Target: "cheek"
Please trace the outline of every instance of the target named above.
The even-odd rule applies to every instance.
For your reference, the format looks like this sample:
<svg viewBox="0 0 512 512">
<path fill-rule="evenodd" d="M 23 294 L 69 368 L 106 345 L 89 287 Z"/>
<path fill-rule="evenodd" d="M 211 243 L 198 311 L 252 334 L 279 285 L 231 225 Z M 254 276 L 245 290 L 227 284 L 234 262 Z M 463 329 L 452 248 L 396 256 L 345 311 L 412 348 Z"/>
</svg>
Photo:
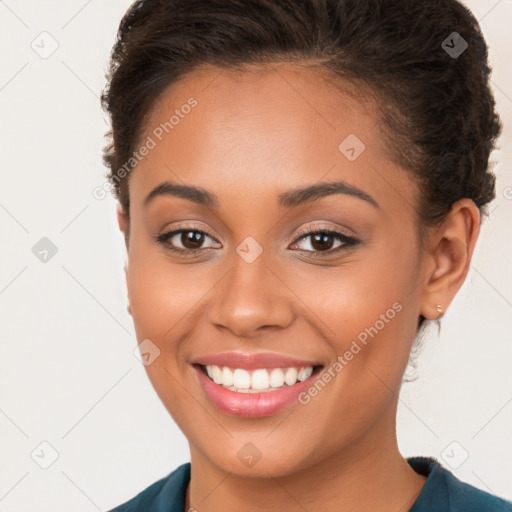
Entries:
<svg viewBox="0 0 512 512">
<path fill-rule="evenodd" d="M 330 274 L 313 276 L 309 271 L 296 277 L 294 290 L 314 311 L 316 317 L 321 319 L 323 333 L 337 356 L 342 356 L 344 381 L 357 384 L 366 395 L 377 387 L 383 387 L 381 380 L 392 389 L 399 385 L 408 361 L 411 346 L 415 337 L 418 319 L 417 297 L 415 292 L 419 279 L 419 260 L 416 246 L 411 238 L 408 243 L 382 244 L 368 250 L 360 261 L 349 262 L 346 268 L 329 269 Z"/>
<path fill-rule="evenodd" d="M 133 319 L 139 340 L 148 337 L 163 341 L 171 338 L 178 329 L 178 323 L 188 314 L 192 313 L 199 297 L 208 291 L 207 283 L 204 278 L 199 278 L 193 264 L 181 266 L 170 262 L 160 247 L 153 247 L 148 243 L 142 243 L 133 237 L 129 257 L 129 270 L 127 276 L 127 284 Z"/>
<path fill-rule="evenodd" d="M 178 266 L 170 264 L 169 260 L 165 258 L 159 248 L 153 248 L 134 237 L 130 248 L 127 284 L 130 303 L 138 344 L 148 339 L 158 347 L 158 356 L 145 369 L 154 389 L 172 416 L 181 428 L 185 427 L 183 423 L 186 419 L 187 404 L 191 398 L 180 383 L 188 378 L 183 374 L 184 368 L 181 351 L 182 341 L 186 341 L 186 330 L 182 327 L 189 322 L 199 297 L 207 292 L 204 281 L 194 278 L 191 264 L 186 272 Z"/>
</svg>

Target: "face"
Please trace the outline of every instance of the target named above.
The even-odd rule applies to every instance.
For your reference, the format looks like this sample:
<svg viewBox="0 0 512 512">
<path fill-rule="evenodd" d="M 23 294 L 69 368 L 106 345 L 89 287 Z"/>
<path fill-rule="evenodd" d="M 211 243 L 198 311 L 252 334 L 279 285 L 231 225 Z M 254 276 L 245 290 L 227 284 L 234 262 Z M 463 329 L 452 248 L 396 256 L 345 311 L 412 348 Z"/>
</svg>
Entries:
<svg viewBox="0 0 512 512">
<path fill-rule="evenodd" d="M 282 476 L 344 457 L 359 457 L 393 443 L 397 396 L 421 312 L 419 292 L 423 265 L 414 207 L 419 193 L 410 175 L 392 163 L 378 125 L 379 117 L 364 98 L 343 93 L 308 70 L 281 64 L 256 72 L 235 73 L 208 66 L 192 72 L 167 90 L 152 110 L 139 144 L 149 148 L 130 176 L 130 231 L 127 272 L 128 293 L 138 341 L 150 347 L 146 371 L 160 399 L 189 440 L 192 456 L 233 474 L 257 476 Z"/>
</svg>

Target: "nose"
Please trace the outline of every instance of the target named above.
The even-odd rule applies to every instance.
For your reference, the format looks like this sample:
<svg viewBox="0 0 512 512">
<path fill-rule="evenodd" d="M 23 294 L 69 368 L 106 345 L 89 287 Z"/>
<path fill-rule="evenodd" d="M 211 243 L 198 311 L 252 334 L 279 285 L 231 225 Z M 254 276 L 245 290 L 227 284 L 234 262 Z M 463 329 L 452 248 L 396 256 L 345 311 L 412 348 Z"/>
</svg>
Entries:
<svg viewBox="0 0 512 512">
<path fill-rule="evenodd" d="M 268 266 L 268 262 L 262 253 L 255 261 L 249 263 L 237 255 L 233 259 L 233 265 L 224 278 L 215 288 L 215 292 L 211 297 L 208 313 L 209 322 L 220 329 L 229 331 L 238 337 L 254 338 L 260 335 L 262 330 L 279 330 L 287 327 L 294 321 L 293 294 L 283 281 L 279 279 L 278 272 Z"/>
</svg>

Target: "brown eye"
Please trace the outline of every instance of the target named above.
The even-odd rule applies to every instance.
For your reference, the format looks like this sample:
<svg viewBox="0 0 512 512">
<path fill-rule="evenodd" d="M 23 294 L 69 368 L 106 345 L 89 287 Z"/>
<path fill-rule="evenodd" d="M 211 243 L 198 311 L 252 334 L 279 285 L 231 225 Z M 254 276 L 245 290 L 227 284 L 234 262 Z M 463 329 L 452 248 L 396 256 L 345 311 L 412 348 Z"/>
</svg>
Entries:
<svg viewBox="0 0 512 512">
<path fill-rule="evenodd" d="M 315 253 L 335 253 L 342 249 L 354 246 L 359 242 L 355 238 L 351 237 L 332 229 L 321 229 L 323 230 L 310 231 L 299 234 L 301 235 L 297 242 L 293 243 L 297 246 L 299 242 L 303 242 L 310 239 L 309 245 L 311 249 L 302 247 L 300 250 Z M 336 241 L 340 241 L 338 245 L 335 245 Z M 307 246 L 309 244 L 303 244 Z"/>
<path fill-rule="evenodd" d="M 324 233 L 318 233 L 320 234 L 311 235 L 311 245 L 315 251 L 320 251 L 327 250 L 331 249 L 334 243 L 334 237 L 332 234 Z"/>
<path fill-rule="evenodd" d="M 180 243 L 187 249 L 199 249 L 204 242 L 205 234 L 201 232 L 195 231 L 181 231 Z"/>
<path fill-rule="evenodd" d="M 164 233 L 156 237 L 156 242 L 166 246 L 166 248 L 172 251 L 183 254 L 187 253 L 194 254 L 201 251 L 205 251 L 213 247 L 202 247 L 208 238 L 214 240 L 208 233 L 200 229 L 190 227 L 186 228 L 175 229 Z"/>
</svg>

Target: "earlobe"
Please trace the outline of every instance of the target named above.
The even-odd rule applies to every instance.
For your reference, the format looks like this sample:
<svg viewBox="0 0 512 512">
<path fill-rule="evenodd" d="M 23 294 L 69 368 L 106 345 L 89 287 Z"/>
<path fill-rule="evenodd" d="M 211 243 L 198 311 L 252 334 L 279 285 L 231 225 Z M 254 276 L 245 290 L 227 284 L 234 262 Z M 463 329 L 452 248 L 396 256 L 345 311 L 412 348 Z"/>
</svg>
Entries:
<svg viewBox="0 0 512 512">
<path fill-rule="evenodd" d="M 436 319 L 442 316 L 464 282 L 470 267 L 471 260 L 478 236 L 480 224 L 480 213 L 474 202 L 468 199 L 461 199 L 454 204 L 442 224 L 430 234 L 428 260 L 430 264 L 426 275 L 421 307 L 421 313 L 425 318 Z"/>
</svg>

